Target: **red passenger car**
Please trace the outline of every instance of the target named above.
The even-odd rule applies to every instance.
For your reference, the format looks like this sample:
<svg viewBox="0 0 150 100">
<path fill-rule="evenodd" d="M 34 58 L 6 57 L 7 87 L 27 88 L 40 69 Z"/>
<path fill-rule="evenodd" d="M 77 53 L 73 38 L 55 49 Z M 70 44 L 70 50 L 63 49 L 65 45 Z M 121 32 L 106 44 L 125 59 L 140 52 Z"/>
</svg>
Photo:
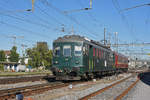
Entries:
<svg viewBox="0 0 150 100">
<path fill-rule="evenodd" d="M 120 70 L 125 71 L 129 70 L 128 69 L 128 58 L 125 56 L 121 54 L 117 53 L 115 53 L 115 67 Z"/>
</svg>

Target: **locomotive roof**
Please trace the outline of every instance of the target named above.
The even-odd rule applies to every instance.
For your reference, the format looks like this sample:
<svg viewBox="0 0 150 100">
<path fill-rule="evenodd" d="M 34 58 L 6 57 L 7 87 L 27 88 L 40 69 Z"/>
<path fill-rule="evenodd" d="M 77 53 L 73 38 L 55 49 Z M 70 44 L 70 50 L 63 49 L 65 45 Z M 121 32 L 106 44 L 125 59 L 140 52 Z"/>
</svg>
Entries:
<svg viewBox="0 0 150 100">
<path fill-rule="evenodd" d="M 111 49 L 110 48 L 102 44 L 97 41 L 91 40 L 85 37 L 83 37 L 79 35 L 65 35 L 64 37 L 60 37 L 53 42 L 87 42 L 95 45 L 100 46 L 107 49 Z"/>
<path fill-rule="evenodd" d="M 71 42 L 84 41 L 84 38 L 78 35 L 66 35 L 62 37 L 58 37 L 54 42 Z"/>
</svg>

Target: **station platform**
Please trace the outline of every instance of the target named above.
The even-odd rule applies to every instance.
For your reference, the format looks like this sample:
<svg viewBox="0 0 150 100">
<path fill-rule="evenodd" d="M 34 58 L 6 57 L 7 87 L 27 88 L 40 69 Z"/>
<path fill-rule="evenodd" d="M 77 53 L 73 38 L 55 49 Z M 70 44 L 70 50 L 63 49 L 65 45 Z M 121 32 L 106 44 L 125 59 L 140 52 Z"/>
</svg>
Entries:
<svg viewBox="0 0 150 100">
<path fill-rule="evenodd" d="M 126 100 L 150 100 L 150 72 L 146 73 L 145 73 L 137 84 L 128 94 L 126 98 L 123 99 Z"/>
</svg>

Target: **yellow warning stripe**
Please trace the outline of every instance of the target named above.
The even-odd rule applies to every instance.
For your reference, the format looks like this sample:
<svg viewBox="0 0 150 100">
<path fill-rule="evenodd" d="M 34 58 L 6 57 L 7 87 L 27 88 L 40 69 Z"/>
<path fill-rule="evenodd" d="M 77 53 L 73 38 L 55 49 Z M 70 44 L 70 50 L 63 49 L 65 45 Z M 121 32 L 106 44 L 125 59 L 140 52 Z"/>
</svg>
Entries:
<svg viewBox="0 0 150 100">
<path fill-rule="evenodd" d="M 93 61 L 92 59 L 92 70 L 94 66 Z"/>
<path fill-rule="evenodd" d="M 90 59 L 89 61 L 89 70 L 90 68 Z"/>
</svg>

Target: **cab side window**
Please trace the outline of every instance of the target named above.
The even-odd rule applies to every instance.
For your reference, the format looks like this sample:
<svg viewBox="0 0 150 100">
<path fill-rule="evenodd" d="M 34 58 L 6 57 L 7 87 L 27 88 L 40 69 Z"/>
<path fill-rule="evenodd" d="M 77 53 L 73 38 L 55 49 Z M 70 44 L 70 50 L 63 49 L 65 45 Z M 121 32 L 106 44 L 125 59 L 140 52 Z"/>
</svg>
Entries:
<svg viewBox="0 0 150 100">
<path fill-rule="evenodd" d="M 70 45 L 66 45 L 64 46 L 63 47 L 63 55 L 66 56 L 71 56 L 71 46 Z"/>
<path fill-rule="evenodd" d="M 82 52 L 82 46 L 75 46 L 74 48 L 74 52 L 75 56 L 81 56 Z"/>
<path fill-rule="evenodd" d="M 54 50 L 54 56 L 60 56 L 60 47 L 56 47 Z"/>
</svg>

